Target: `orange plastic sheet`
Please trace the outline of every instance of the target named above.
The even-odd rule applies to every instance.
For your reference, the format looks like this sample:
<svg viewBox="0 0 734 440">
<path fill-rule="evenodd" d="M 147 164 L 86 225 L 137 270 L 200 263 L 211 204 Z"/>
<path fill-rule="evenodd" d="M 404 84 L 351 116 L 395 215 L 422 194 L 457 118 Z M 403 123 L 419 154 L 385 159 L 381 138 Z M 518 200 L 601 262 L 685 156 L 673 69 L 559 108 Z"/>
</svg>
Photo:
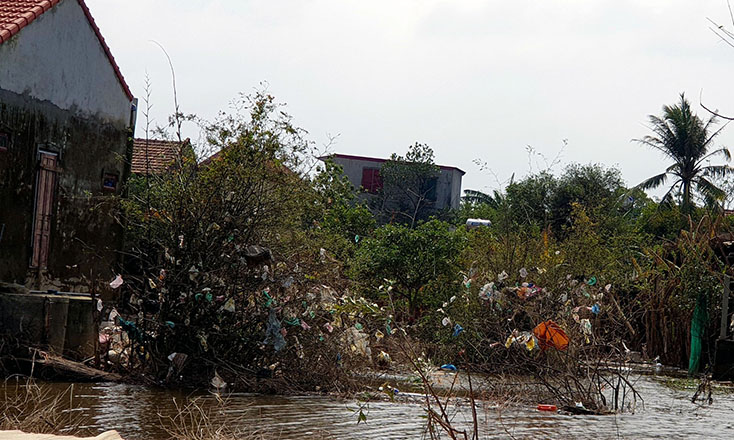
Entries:
<svg viewBox="0 0 734 440">
<path fill-rule="evenodd" d="M 562 351 L 568 349 L 569 339 L 565 332 L 560 327 L 560 326 L 551 320 L 549 320 L 539 324 L 534 328 L 533 333 L 538 340 L 542 351 L 552 347 Z"/>
</svg>

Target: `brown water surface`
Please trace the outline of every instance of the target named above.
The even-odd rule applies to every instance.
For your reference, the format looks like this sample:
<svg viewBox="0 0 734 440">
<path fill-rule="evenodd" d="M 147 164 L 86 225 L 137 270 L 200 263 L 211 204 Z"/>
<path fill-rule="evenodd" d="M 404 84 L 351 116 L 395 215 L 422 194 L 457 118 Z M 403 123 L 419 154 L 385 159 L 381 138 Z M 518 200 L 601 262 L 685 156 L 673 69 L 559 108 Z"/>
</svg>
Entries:
<svg viewBox="0 0 734 440">
<path fill-rule="evenodd" d="M 542 412 L 527 406 L 499 406 L 485 402 L 479 409 L 482 438 L 522 438 L 605 439 L 734 438 L 734 395 L 727 390 L 718 390 L 714 395 L 714 403 L 709 406 L 694 405 L 689 401 L 694 389 L 673 389 L 650 377 L 641 377 L 636 384 L 645 400 L 643 408 L 639 403 L 635 413 L 612 416 L 576 416 Z M 412 403 L 372 402 L 364 408 L 368 422 L 357 424 L 357 402 L 325 396 L 290 397 L 247 394 L 232 394 L 227 397 L 225 407 L 215 413 L 223 422 L 270 434 L 268 437 L 283 439 L 325 438 L 346 439 L 424 439 L 425 412 L 417 399 Z M 167 437 L 161 424 L 177 413 L 175 402 L 180 404 L 188 398 L 198 397 L 204 407 L 216 407 L 219 401 L 210 394 L 153 389 L 141 386 L 108 383 L 96 384 L 75 383 L 73 387 L 72 412 L 81 417 L 84 426 L 95 431 L 117 429 L 126 440 L 158 439 Z M 471 425 L 470 410 L 465 403 L 450 408 L 455 424 L 467 428 Z M 52 393 L 66 393 L 72 383 L 40 383 Z M 6 384 L 0 394 L 15 392 L 15 385 Z"/>
</svg>

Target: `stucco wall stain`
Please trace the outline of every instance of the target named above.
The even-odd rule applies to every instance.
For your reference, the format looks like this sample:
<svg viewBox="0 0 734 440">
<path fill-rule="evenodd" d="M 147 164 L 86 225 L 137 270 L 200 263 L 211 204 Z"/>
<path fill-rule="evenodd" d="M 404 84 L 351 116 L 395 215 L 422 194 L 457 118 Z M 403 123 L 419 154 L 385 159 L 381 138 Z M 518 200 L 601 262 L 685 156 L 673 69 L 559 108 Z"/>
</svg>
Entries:
<svg viewBox="0 0 734 440">
<path fill-rule="evenodd" d="M 82 118 L 76 113 L 30 97 L 0 90 L 0 128 L 11 134 L 11 148 L 0 155 L 0 224 L 6 225 L 0 248 L 0 281 L 24 284 L 29 287 L 43 289 L 47 288 L 84 290 L 77 280 L 99 274 L 106 278 L 117 261 L 117 249 L 121 247 L 122 231 L 116 220 L 122 178 L 115 193 L 102 189 L 103 172 L 123 176 L 128 165 L 128 130 L 95 118 Z M 54 198 L 48 269 L 42 273 L 28 269 L 32 251 L 32 231 L 39 148 L 58 154 L 59 173 Z"/>
</svg>

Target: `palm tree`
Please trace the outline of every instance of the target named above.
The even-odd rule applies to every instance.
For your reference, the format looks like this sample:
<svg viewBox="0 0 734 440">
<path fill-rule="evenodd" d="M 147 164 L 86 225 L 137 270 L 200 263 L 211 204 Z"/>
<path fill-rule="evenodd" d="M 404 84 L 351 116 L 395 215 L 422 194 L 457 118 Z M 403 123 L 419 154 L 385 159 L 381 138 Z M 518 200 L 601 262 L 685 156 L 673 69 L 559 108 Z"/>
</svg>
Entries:
<svg viewBox="0 0 734 440">
<path fill-rule="evenodd" d="M 466 203 L 472 205 L 480 205 L 484 204 L 496 209 L 505 201 L 505 196 L 500 191 L 494 190 L 492 195 L 476 190 L 468 189 L 464 190 L 465 195 L 461 199 Z"/>
<path fill-rule="evenodd" d="M 727 165 L 709 165 L 710 160 L 718 156 L 722 157 L 728 162 L 731 158 L 728 148 L 722 147 L 711 151 L 714 139 L 720 134 L 724 127 L 714 131 L 713 127 L 717 122 L 715 115 L 705 122 L 691 111 L 690 104 L 681 93 L 679 105 L 664 106 L 662 118 L 650 114 L 649 119 L 654 136 L 649 135 L 635 141 L 661 152 L 667 158 L 674 162 L 662 173 L 647 179 L 637 186 L 643 190 L 654 189 L 664 184 L 671 175 L 675 180 L 663 198 L 663 201 L 670 201 L 674 193 L 681 194 L 682 211 L 689 212 L 693 208 L 692 193 L 694 189 L 702 196 L 707 204 L 714 205 L 723 200 L 727 194 L 708 178 L 713 177 L 722 177 L 731 173 L 734 169 Z"/>
</svg>

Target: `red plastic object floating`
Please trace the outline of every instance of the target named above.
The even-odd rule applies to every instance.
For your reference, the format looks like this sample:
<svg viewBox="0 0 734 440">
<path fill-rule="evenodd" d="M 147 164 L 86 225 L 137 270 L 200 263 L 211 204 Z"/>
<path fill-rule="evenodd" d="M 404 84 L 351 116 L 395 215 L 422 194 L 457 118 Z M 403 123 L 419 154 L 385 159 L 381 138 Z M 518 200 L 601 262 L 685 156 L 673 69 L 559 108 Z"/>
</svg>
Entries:
<svg viewBox="0 0 734 440">
<path fill-rule="evenodd" d="M 538 410 L 543 411 L 557 411 L 557 407 L 556 405 L 544 404 L 539 404 L 537 408 Z"/>
</svg>

